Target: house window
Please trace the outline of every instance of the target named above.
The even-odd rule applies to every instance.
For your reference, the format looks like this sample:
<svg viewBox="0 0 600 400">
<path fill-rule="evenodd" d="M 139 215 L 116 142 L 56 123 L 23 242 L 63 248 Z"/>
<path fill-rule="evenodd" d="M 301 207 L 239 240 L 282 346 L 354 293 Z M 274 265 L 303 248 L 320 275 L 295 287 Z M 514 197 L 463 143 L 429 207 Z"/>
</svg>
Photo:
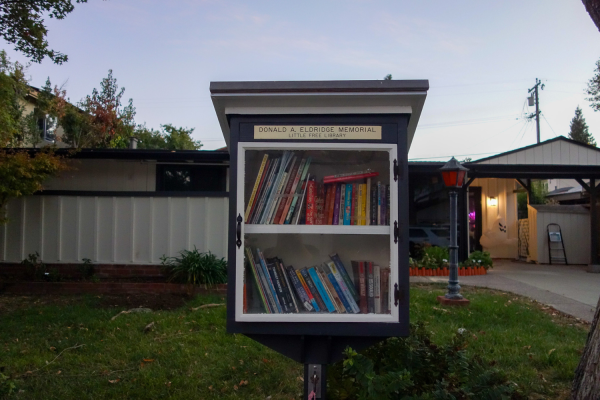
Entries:
<svg viewBox="0 0 600 400">
<path fill-rule="evenodd" d="M 156 191 L 181 192 L 222 192 L 226 191 L 226 175 L 227 167 L 218 165 L 196 165 L 170 164 L 159 164 L 157 167 L 157 182 Z"/>
<path fill-rule="evenodd" d="M 55 135 L 58 123 L 56 118 L 46 115 L 46 118 L 38 118 L 37 122 L 40 133 L 42 139 L 47 141 L 54 142 L 55 140 Z"/>
</svg>

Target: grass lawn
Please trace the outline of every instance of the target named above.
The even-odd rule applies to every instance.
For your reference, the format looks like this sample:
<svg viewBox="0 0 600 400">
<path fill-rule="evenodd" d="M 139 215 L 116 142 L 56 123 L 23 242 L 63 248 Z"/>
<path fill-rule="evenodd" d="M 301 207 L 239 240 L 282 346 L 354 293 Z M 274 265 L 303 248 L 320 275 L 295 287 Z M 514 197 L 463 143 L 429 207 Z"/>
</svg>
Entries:
<svg viewBox="0 0 600 400">
<path fill-rule="evenodd" d="M 197 297 L 178 309 L 121 315 L 114 320 L 110 318 L 130 307 L 107 307 L 105 298 L 91 297 L 45 298 L 0 297 L 0 370 L 16 387 L 15 394 L 8 398 L 43 399 L 179 398 L 183 399 L 232 398 L 255 399 L 286 399 L 299 398 L 302 390 L 302 366 L 240 335 L 230 335 L 225 332 L 225 307 L 190 310 L 202 304 L 223 302 L 221 296 Z M 436 304 L 435 297 L 443 292 L 442 285 L 418 285 L 411 289 L 411 319 L 426 321 L 436 343 L 444 343 L 460 328 L 466 328 L 473 336 L 467 351 L 481 356 L 504 371 L 531 397 L 558 398 L 566 394 L 589 328 L 573 319 L 542 310 L 540 305 L 513 295 L 481 289 L 468 289 L 464 291 L 472 302 L 468 309 L 444 308 Z M 154 330 L 144 334 L 144 327 L 153 321 Z"/>
</svg>

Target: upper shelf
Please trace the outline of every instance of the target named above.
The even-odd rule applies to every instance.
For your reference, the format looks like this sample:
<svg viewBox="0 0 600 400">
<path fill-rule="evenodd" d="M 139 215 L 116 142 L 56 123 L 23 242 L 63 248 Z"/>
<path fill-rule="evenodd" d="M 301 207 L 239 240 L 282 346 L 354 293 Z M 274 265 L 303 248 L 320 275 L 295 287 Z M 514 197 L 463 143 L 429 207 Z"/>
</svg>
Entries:
<svg viewBox="0 0 600 400">
<path fill-rule="evenodd" d="M 339 225 L 277 225 L 255 224 L 246 224 L 244 227 L 244 232 L 250 234 L 347 234 L 370 235 L 390 235 L 390 225 L 373 226 Z"/>
</svg>

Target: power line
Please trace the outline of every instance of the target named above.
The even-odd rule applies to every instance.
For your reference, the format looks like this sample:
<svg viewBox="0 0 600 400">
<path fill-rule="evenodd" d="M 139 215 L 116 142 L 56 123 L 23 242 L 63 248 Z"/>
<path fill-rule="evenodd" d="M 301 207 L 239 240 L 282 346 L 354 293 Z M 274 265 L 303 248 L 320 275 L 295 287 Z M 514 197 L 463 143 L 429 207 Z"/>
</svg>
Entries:
<svg viewBox="0 0 600 400">
<path fill-rule="evenodd" d="M 559 136 L 553 129 L 549 122 L 542 113 L 542 116 L 552 131 L 555 135 L 555 137 Z"/>
</svg>

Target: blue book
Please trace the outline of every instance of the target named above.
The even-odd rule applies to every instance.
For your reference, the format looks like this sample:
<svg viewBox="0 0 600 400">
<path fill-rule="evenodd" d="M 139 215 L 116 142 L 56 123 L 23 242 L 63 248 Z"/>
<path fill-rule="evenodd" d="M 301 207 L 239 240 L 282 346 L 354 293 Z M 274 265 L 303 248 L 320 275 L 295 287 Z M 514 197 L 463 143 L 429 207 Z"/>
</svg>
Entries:
<svg viewBox="0 0 600 400">
<path fill-rule="evenodd" d="M 313 267 L 308 270 L 308 271 L 318 291 L 326 307 L 329 312 L 335 312 L 336 309 L 328 295 L 325 289 L 321 280 Z"/>
<path fill-rule="evenodd" d="M 352 186 L 351 184 L 347 184 L 345 189 L 345 201 L 344 208 L 343 213 L 344 211 L 343 224 L 346 225 L 350 225 L 351 216 L 352 196 Z"/>
<path fill-rule="evenodd" d="M 338 296 L 346 309 L 347 313 L 354 313 L 347 301 L 338 283 L 333 274 L 333 273 L 330 272 L 326 275 L 337 293 Z"/>
<path fill-rule="evenodd" d="M 257 248 L 256 250 L 263 270 L 263 274 L 265 275 L 265 279 L 269 287 L 268 288 L 271 294 L 270 296 L 278 313 L 282 313 L 282 309 L 273 284 L 264 259 L 262 252 Z"/>
</svg>

